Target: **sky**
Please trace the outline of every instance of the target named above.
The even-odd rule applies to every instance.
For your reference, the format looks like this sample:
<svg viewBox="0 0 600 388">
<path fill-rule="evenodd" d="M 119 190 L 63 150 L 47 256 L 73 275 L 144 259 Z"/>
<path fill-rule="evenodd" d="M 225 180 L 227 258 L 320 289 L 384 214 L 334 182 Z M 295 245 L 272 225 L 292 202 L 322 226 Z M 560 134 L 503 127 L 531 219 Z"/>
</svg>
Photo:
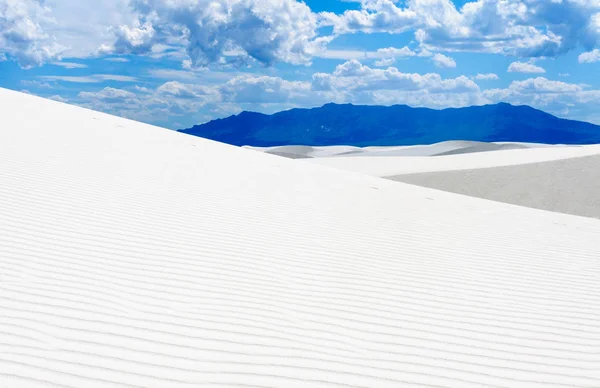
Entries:
<svg viewBox="0 0 600 388">
<path fill-rule="evenodd" d="M 296 107 L 316 107 L 329 102 L 384 105 L 403 104 L 437 109 L 504 102 L 529 105 L 564 118 L 600 123 L 600 0 L 305 0 L 7 0 L 0 0 L 0 86 L 173 129 L 181 129 L 248 110 L 271 113 Z"/>
</svg>

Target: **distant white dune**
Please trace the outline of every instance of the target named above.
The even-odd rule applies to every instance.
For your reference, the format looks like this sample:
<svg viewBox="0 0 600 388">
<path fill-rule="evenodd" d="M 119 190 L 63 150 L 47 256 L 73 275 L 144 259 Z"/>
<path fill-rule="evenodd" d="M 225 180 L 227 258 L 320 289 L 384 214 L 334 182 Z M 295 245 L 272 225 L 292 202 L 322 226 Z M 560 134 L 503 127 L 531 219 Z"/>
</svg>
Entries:
<svg viewBox="0 0 600 388">
<path fill-rule="evenodd" d="M 548 145 L 531 143 L 515 143 L 505 142 L 491 143 L 468 141 L 447 141 L 430 145 L 406 146 L 376 147 L 328 146 L 316 147 L 318 146 L 287 146 L 265 147 L 255 147 L 245 146 L 245 148 L 295 159 L 310 158 L 361 156 L 361 157 L 404 156 L 416 157 L 449 155 L 516 149 L 543 148 L 549 147 Z"/>
<path fill-rule="evenodd" d="M 342 158 L 292 160 L 250 151 L 0 88 L 0 387 L 567 387 L 600 387 L 600 220 L 531 209 L 416 186 L 319 165 L 316 161 Z M 558 148 L 466 154 L 427 159 L 464 158 L 512 152 L 522 160 L 557 159 Z M 500 157 L 471 162 L 471 166 L 500 163 Z M 564 148 L 564 153 L 592 153 L 592 148 Z"/>
<path fill-rule="evenodd" d="M 600 154 L 600 145 L 572 146 L 544 146 L 534 145 L 527 148 L 518 148 L 498 150 L 493 152 L 459 153 L 433 157 L 429 156 L 396 156 L 392 155 L 376 156 L 369 155 L 361 156 L 340 156 L 324 158 L 317 158 L 307 159 L 306 163 L 314 164 L 342 169 L 380 177 L 418 173 L 429 172 L 463 170 L 516 165 L 541 162 Z"/>
<path fill-rule="evenodd" d="M 393 176 L 389 178 L 394 180 L 502 202 L 577 215 L 600 218 L 600 154 L 591 156 L 570 158 L 551 161 L 508 166 L 452 171 L 445 171 Z"/>
</svg>

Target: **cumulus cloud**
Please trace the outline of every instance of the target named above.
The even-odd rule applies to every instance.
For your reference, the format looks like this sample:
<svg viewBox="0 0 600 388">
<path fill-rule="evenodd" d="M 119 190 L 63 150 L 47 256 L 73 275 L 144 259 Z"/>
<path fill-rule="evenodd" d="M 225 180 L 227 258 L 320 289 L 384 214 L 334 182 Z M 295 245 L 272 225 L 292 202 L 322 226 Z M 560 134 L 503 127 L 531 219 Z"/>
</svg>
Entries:
<svg viewBox="0 0 600 388">
<path fill-rule="evenodd" d="M 65 48 L 55 42 L 54 38 L 47 33 L 43 25 L 53 23 L 49 10 L 42 0 L 0 0 L 0 60 L 10 58 L 15 59 L 24 68 L 31 68 L 58 57 Z"/>
<path fill-rule="evenodd" d="M 513 81 L 507 88 L 501 89 L 490 89 L 483 91 L 483 96 L 487 99 L 493 102 L 502 101 L 520 104 L 530 105 L 543 108 L 551 104 L 559 104 L 560 101 L 573 100 L 584 91 L 583 86 L 557 81 L 549 80 L 543 77 L 538 77 L 520 81 Z"/>
<path fill-rule="evenodd" d="M 374 62 L 374 65 L 378 67 L 388 67 L 392 65 L 396 62 L 396 59 L 394 58 L 385 58 Z"/>
<path fill-rule="evenodd" d="M 138 54 L 145 54 L 151 52 L 154 45 L 159 43 L 155 41 L 156 36 L 156 32 L 151 23 L 147 22 L 143 23 L 137 20 L 133 26 L 122 25 L 114 28 L 116 39 L 113 45 L 105 44 L 101 45 L 98 50 L 99 55 L 116 53 L 121 54 L 125 53 Z"/>
<path fill-rule="evenodd" d="M 432 58 L 432 60 L 436 66 L 436 67 L 443 68 L 455 68 L 456 66 L 456 62 L 451 58 L 443 54 L 437 53 Z"/>
<path fill-rule="evenodd" d="M 555 56 L 566 52 L 578 46 L 593 48 L 600 37 L 600 3 L 595 0 L 555 0 L 551 1 L 531 0 L 478 0 L 468 2 L 458 10 L 451 0 L 409 0 L 400 3 L 392 0 L 360 0 L 361 10 L 349 10 L 340 15 L 325 12 L 321 14 L 322 24 L 332 26 L 337 34 L 360 32 L 372 33 L 376 32 L 397 33 L 415 31 L 415 38 L 423 47 L 433 51 L 467 51 L 495 53 L 525 57 Z"/>
<path fill-rule="evenodd" d="M 507 70 L 509 72 L 528 73 L 544 73 L 547 71 L 541 67 L 535 65 L 531 63 L 518 62 L 514 62 L 509 65 L 509 66 Z"/>
<path fill-rule="evenodd" d="M 191 67 L 201 67 L 218 64 L 241 63 L 254 60 L 264 65 L 270 65 L 279 61 L 295 64 L 308 64 L 315 53 L 323 50 L 324 45 L 332 38 L 317 36 L 317 17 L 305 3 L 294 0 L 132 0 L 132 4 L 140 17 L 134 25 L 121 25 L 115 29 L 116 41 L 112 46 L 103 46 L 101 52 L 132 53 L 148 53 L 158 44 L 181 45 L 185 47 L 189 60 L 187 64 Z"/>
<path fill-rule="evenodd" d="M 392 0 L 360 0 L 362 10 L 349 10 L 340 15 L 329 12 L 324 12 L 320 14 L 321 18 L 321 25 L 334 26 L 334 33 L 341 34 L 359 32 L 363 32 L 372 33 L 377 32 L 400 33 L 411 30 L 417 26 L 419 17 L 413 9 L 397 7 Z"/>
<path fill-rule="evenodd" d="M 584 53 L 578 56 L 578 59 L 579 63 L 591 63 L 600 61 L 600 51 L 599 49 L 595 49 L 591 51 Z"/>
<path fill-rule="evenodd" d="M 194 89 L 196 88 L 189 85 L 183 84 L 177 81 L 170 81 L 160 86 L 157 90 L 159 93 L 171 95 L 178 97 L 185 98 L 195 98 L 199 96 Z"/>
<path fill-rule="evenodd" d="M 262 76 L 239 76 L 229 81 L 219 89 L 224 101 L 232 101 L 240 103 L 276 103 L 293 100 L 297 102 L 306 101 L 309 99 L 310 84 L 306 82 L 296 81 L 288 81 L 278 77 Z"/>
<path fill-rule="evenodd" d="M 245 104 L 260 104 L 261 110 L 270 105 L 278 106 L 283 103 L 293 106 L 315 106 L 330 102 L 368 104 L 407 104 L 415 106 L 440 107 L 463 106 L 482 102 L 479 87 L 471 80 L 463 76 L 445 79 L 435 73 L 422 74 L 414 73 L 403 73 L 393 66 L 383 69 L 373 68 L 362 64 L 356 60 L 351 60 L 337 66 L 332 73 L 314 73 L 311 82 L 285 80 L 278 77 L 250 76 L 237 77 L 221 87 L 219 91 L 224 101 Z"/>
<path fill-rule="evenodd" d="M 122 89 L 118 89 L 110 87 L 106 87 L 100 91 L 94 92 L 87 92 L 83 91 L 77 95 L 81 98 L 86 99 L 110 101 L 116 101 L 135 98 L 137 96 L 133 93 Z"/>
<path fill-rule="evenodd" d="M 67 103 L 69 100 L 59 95 L 53 95 L 48 98 L 50 99 L 59 102 Z"/>
<path fill-rule="evenodd" d="M 177 99 L 164 98 L 160 99 L 156 91 L 147 94 L 140 90 L 127 90 L 118 88 L 106 87 L 99 90 L 79 92 L 76 99 L 70 102 L 87 108 L 112 114 L 141 121 L 159 123 L 164 117 L 168 116 L 172 117 L 182 111 L 175 108 Z M 136 92 L 143 95 L 141 98 Z"/>
<path fill-rule="evenodd" d="M 354 94 L 362 92 L 372 92 L 393 91 L 397 92 L 416 91 L 426 94 L 447 92 L 460 93 L 479 90 L 478 86 L 471 80 L 463 76 L 450 79 L 443 79 L 439 74 L 433 73 L 424 74 L 400 72 L 397 68 L 391 67 L 384 69 L 374 69 L 361 64 L 356 59 L 337 66 L 333 73 L 317 73 L 313 75 L 312 89 L 316 91 L 331 91 L 344 94 Z"/>
<path fill-rule="evenodd" d="M 557 81 L 549 80 L 543 77 L 538 77 L 536 78 L 532 78 L 522 81 L 513 81 L 508 88 L 503 90 L 509 91 L 512 94 L 550 93 L 560 93 L 558 94 L 578 92 L 583 91 L 583 87 L 579 85 Z"/>
<path fill-rule="evenodd" d="M 193 99 L 195 103 L 203 105 L 210 102 L 215 102 L 220 100 L 219 90 L 214 87 L 208 87 L 203 85 L 185 84 L 176 81 L 172 81 L 164 84 L 157 88 L 157 93 L 162 96 L 170 96 L 185 99 Z"/>
<path fill-rule="evenodd" d="M 581 85 L 552 80 L 542 77 L 538 77 L 520 81 L 514 81 L 507 88 L 501 89 L 490 89 L 482 92 L 483 98 L 491 102 L 503 101 L 521 105 L 529 105 L 555 114 L 562 115 L 568 114 L 572 118 L 587 120 L 594 120 L 594 117 L 590 115 L 590 112 L 595 113 L 595 109 L 600 101 L 600 90 L 588 90 L 585 85 Z M 599 117 L 595 117 L 597 123 Z"/>
<path fill-rule="evenodd" d="M 374 53 L 373 57 L 382 59 L 375 62 L 375 66 L 381 67 L 385 67 L 390 66 L 395 63 L 397 58 L 403 58 L 412 57 L 417 55 L 417 53 L 406 46 L 400 48 L 396 48 L 392 47 L 379 49 Z"/>
<path fill-rule="evenodd" d="M 378 49 L 376 53 L 381 56 L 387 58 L 411 57 L 418 54 L 405 45 L 404 47 L 400 48 L 391 47 Z"/>
</svg>

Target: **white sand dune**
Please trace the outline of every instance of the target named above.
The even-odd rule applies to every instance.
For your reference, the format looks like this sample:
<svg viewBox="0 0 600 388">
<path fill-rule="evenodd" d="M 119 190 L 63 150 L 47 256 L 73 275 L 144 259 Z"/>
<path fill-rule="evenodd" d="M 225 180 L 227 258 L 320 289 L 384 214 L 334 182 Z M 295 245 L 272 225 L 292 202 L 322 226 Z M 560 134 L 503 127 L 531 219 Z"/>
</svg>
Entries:
<svg viewBox="0 0 600 388">
<path fill-rule="evenodd" d="M 428 172 L 465 170 L 504 166 L 509 166 L 565 159 L 600 154 L 600 145 L 588 145 L 584 146 L 560 146 L 497 150 L 493 152 L 478 152 L 460 153 L 434 157 L 425 156 L 340 156 L 333 158 L 321 158 L 307 159 L 305 163 L 315 164 L 381 177 Z"/>
<path fill-rule="evenodd" d="M 434 172 L 394 176 L 389 178 L 395 180 L 467 195 L 519 205 L 583 216 L 600 218 L 600 155 L 510 166 L 466 170 Z"/>
<path fill-rule="evenodd" d="M 339 146 L 323 146 L 319 147 L 311 146 L 287 146 L 265 147 L 255 147 L 245 146 L 244 148 L 290 158 L 295 159 L 332 157 L 385 157 L 395 156 L 399 157 L 436 156 L 505 150 L 514 149 L 545 148 L 550 146 L 544 144 L 528 143 L 514 143 L 506 142 L 490 143 L 470 141 L 447 141 L 429 145 L 381 147 L 377 146 L 365 147 Z"/>
<path fill-rule="evenodd" d="M 237 148 L 0 88 L 0 387 L 599 387 L 600 378 L 600 221 L 504 204 L 401 183 Z"/>
<path fill-rule="evenodd" d="M 392 149 L 389 157 L 384 155 L 360 157 L 354 155 L 345 157 L 312 159 L 311 163 L 357 172 L 436 189 L 528 207 L 582 216 L 600 218 L 600 145 L 571 146 L 512 143 L 445 142 L 430 147 L 438 147 L 443 143 L 451 149 L 434 157 L 394 156 Z M 423 146 L 408 147 L 420 153 Z"/>
<path fill-rule="evenodd" d="M 361 148 L 350 146 L 327 146 L 323 147 L 303 146 L 287 146 L 265 147 L 258 147 L 244 146 L 244 148 L 276 155 L 284 156 L 295 159 L 321 157 L 328 157 L 347 153 L 360 152 Z"/>
</svg>

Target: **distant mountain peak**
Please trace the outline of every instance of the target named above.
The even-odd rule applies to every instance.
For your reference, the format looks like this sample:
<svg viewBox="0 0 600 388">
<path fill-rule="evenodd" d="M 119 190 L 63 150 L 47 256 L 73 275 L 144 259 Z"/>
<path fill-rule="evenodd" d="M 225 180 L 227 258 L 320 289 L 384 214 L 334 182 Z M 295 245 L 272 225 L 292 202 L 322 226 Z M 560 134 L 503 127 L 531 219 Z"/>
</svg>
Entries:
<svg viewBox="0 0 600 388">
<path fill-rule="evenodd" d="M 370 105 L 337 104 L 332 102 L 319 107 L 307 109 L 297 108 L 268 115 L 255 112 L 245 111 L 224 119 L 216 120 L 181 131 L 185 133 L 235 145 L 265 146 L 294 145 L 322 146 L 331 145 L 372 146 L 428 144 L 457 139 L 490 142 L 497 141 L 563 144 L 585 144 L 600 143 L 600 127 L 589 123 L 562 119 L 525 105 L 516 106 L 505 102 L 496 104 L 438 110 L 425 108 L 412 108 L 406 105 L 382 106 Z"/>
</svg>

